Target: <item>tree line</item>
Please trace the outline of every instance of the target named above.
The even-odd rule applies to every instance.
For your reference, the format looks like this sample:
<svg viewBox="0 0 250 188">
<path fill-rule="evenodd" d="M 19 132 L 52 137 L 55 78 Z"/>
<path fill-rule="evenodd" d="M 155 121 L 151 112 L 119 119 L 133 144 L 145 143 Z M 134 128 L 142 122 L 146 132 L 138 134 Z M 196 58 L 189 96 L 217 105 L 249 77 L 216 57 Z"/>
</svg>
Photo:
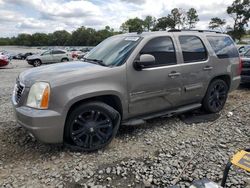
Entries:
<svg viewBox="0 0 250 188">
<path fill-rule="evenodd" d="M 119 32 L 115 31 L 111 27 L 107 26 L 103 29 L 99 30 L 96 30 L 92 28 L 87 28 L 83 26 L 77 29 L 71 33 L 65 30 L 57 31 L 48 34 L 44 33 L 25 34 L 25 33 L 20 34 L 16 37 L 6 38 L 0 38 L 0 45 L 14 45 L 37 46 L 94 46 L 96 45 L 108 37 L 121 33 L 132 32 L 155 31 L 173 29 L 193 29 L 199 21 L 199 16 L 195 8 L 191 8 L 187 10 L 179 8 L 173 8 L 168 15 L 158 18 L 149 15 L 144 18 L 146 19 L 135 18 L 129 19 L 121 24 Z M 233 20 L 233 25 L 226 25 L 226 20 L 222 18 L 217 17 L 211 18 L 208 27 L 213 30 L 213 29 L 220 30 L 231 35 L 234 39 L 241 40 L 242 36 L 246 34 L 250 34 L 246 29 L 249 23 L 250 15 L 250 0 L 235 0 L 231 5 L 227 7 L 226 11 Z"/>
<path fill-rule="evenodd" d="M 179 8 L 175 8 L 171 10 L 171 13 L 164 17 L 163 17 L 156 19 L 155 17 L 151 16 L 147 16 L 144 20 L 137 18 L 130 19 L 123 23 L 120 28 L 123 32 L 134 32 L 151 31 L 155 31 L 171 29 L 190 29 L 195 28 L 196 23 L 199 21 L 198 15 L 196 9 L 192 8 L 190 8 L 187 12 L 183 9 Z"/>
<path fill-rule="evenodd" d="M 47 34 L 45 33 L 40 33 L 28 34 L 24 33 L 20 34 L 16 37 L 6 38 L 0 38 L 0 45 L 14 45 L 35 46 L 94 46 L 96 45 L 105 39 L 111 36 L 120 33 L 113 30 L 115 29 L 113 29 L 108 26 L 101 30 L 96 30 L 92 28 L 87 28 L 83 26 L 82 26 L 71 33 L 65 30 L 56 31 L 52 33 Z"/>
</svg>

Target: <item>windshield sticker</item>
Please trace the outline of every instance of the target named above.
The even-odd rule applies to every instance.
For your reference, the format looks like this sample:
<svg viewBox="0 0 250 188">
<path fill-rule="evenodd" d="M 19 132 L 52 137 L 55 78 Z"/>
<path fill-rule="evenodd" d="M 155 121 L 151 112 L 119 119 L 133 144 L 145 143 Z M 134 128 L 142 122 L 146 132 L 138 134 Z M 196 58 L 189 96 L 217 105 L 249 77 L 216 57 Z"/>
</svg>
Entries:
<svg viewBox="0 0 250 188">
<path fill-rule="evenodd" d="M 140 38 L 138 37 L 127 37 L 126 36 L 125 41 L 136 41 Z"/>
</svg>

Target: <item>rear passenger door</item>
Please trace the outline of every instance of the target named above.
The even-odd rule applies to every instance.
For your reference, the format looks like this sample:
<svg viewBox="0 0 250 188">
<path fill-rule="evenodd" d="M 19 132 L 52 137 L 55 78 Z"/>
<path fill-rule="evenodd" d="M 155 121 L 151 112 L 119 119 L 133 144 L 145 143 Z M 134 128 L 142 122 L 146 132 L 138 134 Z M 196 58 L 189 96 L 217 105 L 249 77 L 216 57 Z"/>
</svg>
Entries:
<svg viewBox="0 0 250 188">
<path fill-rule="evenodd" d="M 61 62 L 61 61 L 65 54 L 65 52 L 61 50 L 53 50 L 52 52 L 52 56 L 53 62 Z"/>
<path fill-rule="evenodd" d="M 176 39 L 181 52 L 180 54 L 182 61 L 181 69 L 182 87 L 183 92 L 182 95 L 181 102 L 183 105 L 193 103 L 201 102 L 206 92 L 207 87 L 210 80 L 212 76 L 211 72 L 213 68 L 210 61 L 207 48 L 205 46 L 205 40 L 202 40 L 202 36 L 190 35 L 185 35 L 180 33 L 176 33 L 175 38 Z"/>
</svg>

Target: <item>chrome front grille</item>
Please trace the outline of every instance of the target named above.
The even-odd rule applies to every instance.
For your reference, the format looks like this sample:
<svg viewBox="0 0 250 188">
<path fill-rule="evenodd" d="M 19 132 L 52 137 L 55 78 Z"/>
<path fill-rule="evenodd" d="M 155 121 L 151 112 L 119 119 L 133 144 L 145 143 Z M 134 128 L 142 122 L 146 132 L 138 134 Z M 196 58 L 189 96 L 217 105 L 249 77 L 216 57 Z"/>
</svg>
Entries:
<svg viewBox="0 0 250 188">
<path fill-rule="evenodd" d="M 15 102 L 18 104 L 20 102 L 24 89 L 24 85 L 22 85 L 18 80 L 15 87 Z"/>
</svg>

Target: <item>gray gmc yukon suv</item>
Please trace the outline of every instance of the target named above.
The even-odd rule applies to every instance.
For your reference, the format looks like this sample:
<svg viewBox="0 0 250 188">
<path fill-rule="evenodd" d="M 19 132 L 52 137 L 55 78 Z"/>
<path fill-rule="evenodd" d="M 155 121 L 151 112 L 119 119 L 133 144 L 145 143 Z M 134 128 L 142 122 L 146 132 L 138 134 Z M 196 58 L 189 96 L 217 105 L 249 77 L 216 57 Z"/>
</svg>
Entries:
<svg viewBox="0 0 250 188">
<path fill-rule="evenodd" d="M 99 149 L 109 144 L 116 134 L 120 125 L 141 123 L 148 119 L 160 116 L 169 116 L 195 109 L 202 108 L 209 113 L 219 112 L 224 106 L 229 92 L 237 88 L 240 82 L 241 66 L 238 51 L 229 35 L 203 31 L 184 31 L 174 30 L 174 31 L 121 34 L 108 38 L 96 47 L 81 61 L 46 66 L 28 70 L 21 73 L 17 79 L 12 99 L 17 121 L 35 137 L 39 140 L 46 143 L 65 143 L 73 148 L 87 151 Z"/>
</svg>

